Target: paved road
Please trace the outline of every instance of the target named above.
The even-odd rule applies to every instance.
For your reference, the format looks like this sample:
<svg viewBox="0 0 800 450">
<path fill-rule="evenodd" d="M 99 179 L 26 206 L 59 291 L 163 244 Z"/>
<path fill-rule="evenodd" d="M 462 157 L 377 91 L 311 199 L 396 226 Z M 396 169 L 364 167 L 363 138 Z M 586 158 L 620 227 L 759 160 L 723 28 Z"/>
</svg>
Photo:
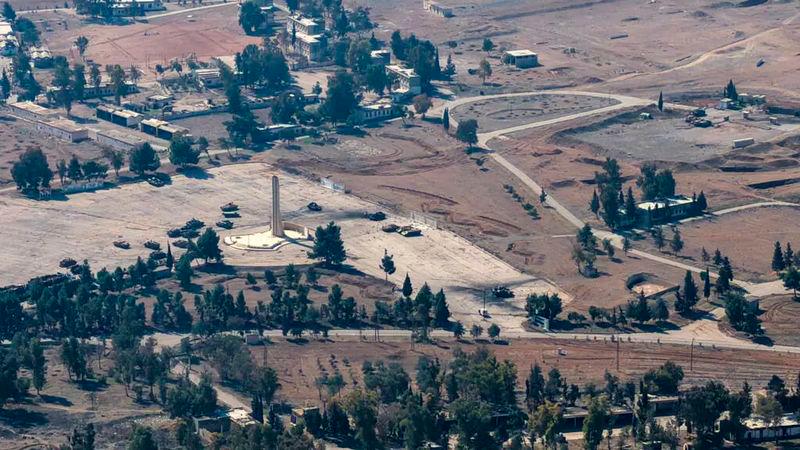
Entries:
<svg viewBox="0 0 800 450">
<path fill-rule="evenodd" d="M 221 387 L 216 383 L 211 383 L 216 392 L 218 402 L 232 409 L 244 409 L 249 413 L 251 412 L 250 405 L 242 400 L 234 394 Z M 177 377 L 183 377 L 185 373 L 185 365 L 183 362 L 179 362 L 169 370 Z M 200 383 L 201 374 L 192 368 L 189 373 L 189 380 L 196 385 Z"/>
<path fill-rule="evenodd" d="M 545 94 L 578 95 L 616 99 L 619 103 L 606 107 L 560 117 L 478 134 L 478 144 L 492 151 L 489 145 L 491 140 L 502 136 L 524 130 L 547 126 L 553 124 L 627 108 L 652 104 L 650 100 L 620 95 L 571 90 L 555 90 L 551 91 L 534 91 L 519 93 L 471 97 L 458 99 L 441 106 L 447 106 L 451 112 L 458 106 L 480 100 L 495 98 L 505 98 Z M 489 156 L 509 171 L 538 196 L 543 188 L 529 176 L 494 150 Z M 738 280 L 733 281 L 753 295 L 758 296 L 781 294 L 788 292 L 779 281 L 756 284 Z M 694 266 L 662 256 L 634 249 L 629 252 L 639 257 L 681 269 L 699 273 L 707 268 Z M 549 194 L 545 203 L 577 228 L 583 227 L 585 223 Z M 606 230 L 594 230 L 594 235 L 599 239 L 609 239 L 616 248 L 622 248 L 623 236 Z M 723 214 L 760 206 L 797 206 L 783 202 L 763 202 L 752 206 L 745 205 L 718 212 Z M 674 109 L 694 109 L 688 106 L 669 103 L 666 107 Z M 453 128 L 457 128 L 457 119 L 451 114 L 450 118 Z M 717 277 L 716 273 L 711 272 L 711 277 Z"/>
<path fill-rule="evenodd" d="M 234 1 L 231 1 L 227 3 L 221 3 L 191 8 L 167 12 L 159 14 L 149 15 L 143 18 L 149 21 L 155 19 L 156 19 L 178 15 L 211 9 L 234 5 L 238 5 L 238 3 Z"/>
</svg>

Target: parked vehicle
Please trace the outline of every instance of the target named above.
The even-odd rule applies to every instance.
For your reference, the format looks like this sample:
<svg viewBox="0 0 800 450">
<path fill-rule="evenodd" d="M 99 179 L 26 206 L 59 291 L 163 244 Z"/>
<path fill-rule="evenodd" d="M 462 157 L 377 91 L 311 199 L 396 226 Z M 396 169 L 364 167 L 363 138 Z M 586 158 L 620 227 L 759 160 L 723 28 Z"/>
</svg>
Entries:
<svg viewBox="0 0 800 450">
<path fill-rule="evenodd" d="M 123 249 L 130 249 L 131 247 L 130 243 L 127 241 L 122 240 L 118 240 L 113 242 L 113 245 L 118 248 Z"/>
<path fill-rule="evenodd" d="M 310 202 L 307 206 L 307 208 L 311 211 L 317 212 L 322 211 L 322 207 L 318 204 L 315 202 Z"/>
<path fill-rule="evenodd" d="M 216 225 L 221 228 L 225 229 L 229 229 L 233 228 L 234 224 L 232 221 L 228 220 L 223 220 L 216 222 Z"/>
<path fill-rule="evenodd" d="M 511 298 L 515 296 L 512 290 L 505 286 L 497 286 L 492 289 L 492 293 L 495 297 L 500 298 Z"/>
<path fill-rule="evenodd" d="M 386 219 L 386 215 L 385 213 L 381 211 L 377 211 L 377 212 L 367 214 L 367 218 L 372 221 L 382 221 Z"/>
</svg>

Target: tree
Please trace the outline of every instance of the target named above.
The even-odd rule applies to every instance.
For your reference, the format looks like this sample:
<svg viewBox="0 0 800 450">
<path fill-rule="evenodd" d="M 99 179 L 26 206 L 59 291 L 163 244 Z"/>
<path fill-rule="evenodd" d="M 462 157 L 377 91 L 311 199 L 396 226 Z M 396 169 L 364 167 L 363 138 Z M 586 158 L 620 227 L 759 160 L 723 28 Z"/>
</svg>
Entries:
<svg viewBox="0 0 800 450">
<path fill-rule="evenodd" d="M 16 13 L 13 7 L 7 1 L 3 3 L 3 7 L 2 14 L 3 16 L 8 22 L 13 23 L 16 18 Z"/>
<path fill-rule="evenodd" d="M 74 64 L 72 72 L 72 83 L 70 87 L 72 91 L 74 99 L 78 101 L 84 100 L 85 94 L 85 88 L 87 83 L 86 79 L 85 70 L 85 66 L 81 64 Z"/>
<path fill-rule="evenodd" d="M 339 266 L 345 261 L 347 257 L 343 242 L 341 238 L 341 229 L 332 220 L 326 227 L 318 226 L 315 232 L 315 236 L 314 245 L 312 251 L 308 253 L 309 258 L 322 260 L 326 266 Z"/>
<path fill-rule="evenodd" d="M 120 105 L 121 97 L 125 96 L 128 92 L 128 86 L 126 82 L 127 75 L 124 69 L 119 65 L 115 65 L 107 68 L 108 73 L 110 78 L 111 86 L 113 89 L 115 100 L 115 104 Z"/>
<path fill-rule="evenodd" d="M 602 240 L 602 244 L 604 252 L 605 252 L 608 257 L 608 258 L 613 260 L 615 252 L 614 246 L 611 242 L 611 240 L 606 238 Z"/>
<path fill-rule="evenodd" d="M 38 339 L 33 339 L 30 344 L 29 351 L 31 362 L 32 381 L 38 395 L 40 395 L 40 391 L 44 386 L 46 382 L 46 374 L 47 370 L 45 357 L 43 352 L 43 348 Z"/>
<path fill-rule="evenodd" d="M 41 187 L 49 187 L 53 174 L 50 168 L 46 157 L 40 148 L 28 148 L 12 166 L 11 173 L 18 189 L 24 192 L 38 192 Z"/>
<path fill-rule="evenodd" d="M 449 112 L 449 108 L 444 108 L 442 119 L 442 124 L 445 131 L 449 131 L 450 125 Z"/>
<path fill-rule="evenodd" d="M 151 429 L 147 427 L 135 425 L 129 439 L 127 450 L 158 450 L 158 446 L 153 437 Z"/>
<path fill-rule="evenodd" d="M 407 273 L 402 286 L 401 291 L 402 295 L 408 299 L 413 292 L 413 289 L 412 282 L 411 282 L 409 274 Z"/>
<path fill-rule="evenodd" d="M 479 64 L 477 72 L 479 76 L 482 80 L 482 83 L 485 84 L 487 78 L 491 78 L 492 72 L 491 65 L 484 57 Z"/>
<path fill-rule="evenodd" d="M 770 395 L 761 395 L 757 397 L 755 408 L 755 413 L 763 419 L 768 426 L 777 428 L 782 422 L 784 411 L 780 402 L 774 397 Z M 776 430 L 774 434 L 777 445 L 779 439 L 780 433 Z"/>
<path fill-rule="evenodd" d="M 563 423 L 563 410 L 557 403 L 545 402 L 537 407 L 531 416 L 529 422 L 529 428 L 531 433 L 531 437 L 534 443 L 537 437 L 541 439 L 547 448 L 555 448 L 558 441 L 559 429 Z"/>
<path fill-rule="evenodd" d="M 708 299 L 710 297 L 711 289 L 710 274 L 708 269 L 707 269 L 703 278 L 704 284 L 703 290 L 703 294 L 704 298 Z"/>
<path fill-rule="evenodd" d="M 669 311 L 666 302 L 662 299 L 658 299 L 655 309 L 653 312 L 653 318 L 658 321 L 661 322 L 668 320 L 669 316 Z"/>
<path fill-rule="evenodd" d="M 676 227 L 673 232 L 673 236 L 670 242 L 670 247 L 675 255 L 678 255 L 684 247 L 684 243 L 681 237 L 679 230 Z"/>
<path fill-rule="evenodd" d="M 786 249 L 784 252 L 784 266 L 787 267 L 794 265 L 794 251 L 792 250 L 791 243 L 787 242 Z"/>
<path fill-rule="evenodd" d="M 78 426 L 74 427 L 72 435 L 68 437 L 69 446 L 68 446 L 69 450 L 95 450 L 95 434 L 94 425 L 91 423 L 87 423 L 82 429 Z"/>
<path fill-rule="evenodd" d="M 457 69 L 452 59 L 452 55 L 448 55 L 448 56 L 445 68 L 443 71 L 444 75 L 451 77 L 456 74 Z"/>
<path fill-rule="evenodd" d="M 355 437 L 362 449 L 374 449 L 380 447 L 375 428 L 377 421 L 377 409 L 378 403 L 374 393 L 357 389 L 350 393 L 345 400 L 345 409 L 352 419 L 354 423 L 356 431 Z"/>
<path fill-rule="evenodd" d="M 199 150 L 194 148 L 193 145 L 192 139 L 186 136 L 179 135 L 173 137 L 170 142 L 169 149 L 169 159 L 172 164 L 184 168 L 189 165 L 196 165 L 199 161 Z"/>
<path fill-rule="evenodd" d="M 206 265 L 209 259 L 213 259 L 218 262 L 222 260 L 222 251 L 219 246 L 219 237 L 215 231 L 209 226 L 198 239 L 197 242 L 197 246 L 198 256 L 204 258 Z"/>
<path fill-rule="evenodd" d="M 663 112 L 664 108 L 664 102 L 663 95 L 663 91 L 661 91 L 659 95 L 657 106 L 659 110 L 659 111 Z"/>
<path fill-rule="evenodd" d="M 140 176 L 143 177 L 145 173 L 157 170 L 160 166 L 160 160 L 157 153 L 150 144 L 146 142 L 142 145 L 132 150 L 129 155 L 129 166 L 130 170 Z"/>
<path fill-rule="evenodd" d="M 386 249 L 379 267 L 385 272 L 386 276 L 386 280 L 388 281 L 388 276 L 396 272 L 396 268 L 393 259 L 393 255 L 389 255 Z"/>
<path fill-rule="evenodd" d="M 89 43 L 89 39 L 85 36 L 79 36 L 74 42 L 74 44 L 78 50 L 80 56 L 83 58 L 88 47 Z"/>
<path fill-rule="evenodd" d="M 652 369 L 645 373 L 642 379 L 650 392 L 661 395 L 677 395 L 680 384 L 685 376 L 682 368 L 670 361 L 668 361 L 656 369 Z"/>
<path fill-rule="evenodd" d="M 249 35 L 254 34 L 257 29 L 261 26 L 264 21 L 264 18 L 258 5 L 253 1 L 246 1 L 241 5 L 239 13 L 239 22 L 245 33 Z"/>
<path fill-rule="evenodd" d="M 175 277 L 179 280 L 181 288 L 185 290 L 189 289 L 191 286 L 191 279 L 193 275 L 193 270 L 191 266 L 191 256 L 187 251 L 179 260 L 175 267 Z"/>
<path fill-rule="evenodd" d="M 95 89 L 99 89 L 102 81 L 102 78 L 100 70 L 99 65 L 93 63 L 90 68 L 90 81 L 92 85 Z"/>
<path fill-rule="evenodd" d="M 587 450 L 596 450 L 603 439 L 603 432 L 607 427 L 607 423 L 611 420 L 610 407 L 606 396 L 601 396 L 592 398 L 588 408 L 588 415 L 584 420 L 583 429 L 584 445 Z"/>
<path fill-rule="evenodd" d="M 737 90 L 735 84 L 731 78 L 725 89 L 725 97 L 734 101 L 738 101 L 738 95 Z"/>
<path fill-rule="evenodd" d="M 727 407 L 729 396 L 727 389 L 720 383 L 716 381 L 708 381 L 705 385 L 691 388 L 684 396 L 678 414 L 679 419 L 685 421 L 694 432 L 696 436 L 695 442 L 697 447 L 706 448 L 718 448 L 721 443 L 721 438 L 715 431 L 715 426 L 721 414 Z"/>
<path fill-rule="evenodd" d="M 470 330 L 470 334 L 473 338 L 474 339 L 478 339 L 483 333 L 483 327 L 477 324 L 473 324 Z"/>
<path fill-rule="evenodd" d="M 471 146 L 477 144 L 478 140 L 477 134 L 478 124 L 475 119 L 465 119 L 458 123 L 458 126 L 456 132 L 456 138 L 461 141 Z"/>
<path fill-rule="evenodd" d="M 632 246 L 631 242 L 627 235 L 623 237 L 622 246 L 623 251 L 627 256 L 627 253 L 631 250 Z"/>
<path fill-rule="evenodd" d="M 779 272 L 785 269 L 785 263 L 782 248 L 780 242 L 776 241 L 775 243 L 771 266 L 773 271 Z"/>
<path fill-rule="evenodd" d="M 482 46 L 482 50 L 487 53 L 492 51 L 495 47 L 495 45 L 490 38 L 485 38 L 483 41 Z"/>
<path fill-rule="evenodd" d="M 590 202 L 590 208 L 591 212 L 596 215 L 597 217 L 600 209 L 600 202 L 596 189 L 593 193 L 593 194 L 592 198 Z"/>
<path fill-rule="evenodd" d="M 19 363 L 17 357 L 17 353 L 11 349 L 0 348 L 0 408 L 4 404 L 7 399 L 18 395 L 17 382 L 18 377 Z"/>
<path fill-rule="evenodd" d="M 321 111 L 332 123 L 341 123 L 347 121 L 355 110 L 359 103 L 360 99 L 356 92 L 356 85 L 352 75 L 344 71 L 340 71 L 328 78 L 328 82 L 325 100 L 321 106 Z"/>
<path fill-rule="evenodd" d="M 687 314 L 692 311 L 698 300 L 698 289 L 693 278 L 693 275 L 691 271 L 687 270 L 684 277 L 683 287 L 682 290 L 683 294 L 675 304 L 676 310 L 682 314 Z"/>
<path fill-rule="evenodd" d="M 696 206 L 698 211 L 702 213 L 703 212 L 708 208 L 707 200 L 705 195 L 703 191 L 701 191 L 696 200 Z"/>
<path fill-rule="evenodd" d="M 2 77 L 0 77 L 0 93 L 2 96 L 3 100 L 7 100 L 11 94 L 11 84 L 6 72 L 4 68 L 2 72 Z"/>
<path fill-rule="evenodd" d="M 494 340 L 495 339 L 499 337 L 501 331 L 500 327 L 496 324 L 492 323 L 494 324 L 491 324 L 487 331 L 489 337 Z"/>
<path fill-rule="evenodd" d="M 424 119 L 425 114 L 433 105 L 431 99 L 425 94 L 421 94 L 413 97 L 412 102 L 416 113 L 422 115 Z"/>
<path fill-rule="evenodd" d="M 460 340 L 463 336 L 465 332 L 464 325 L 459 321 L 457 321 L 454 325 L 452 329 L 454 337 L 458 340 Z"/>
<path fill-rule="evenodd" d="M 780 276 L 783 281 L 784 287 L 793 291 L 793 295 L 796 300 L 797 298 L 797 292 L 800 288 L 800 271 L 794 266 L 796 265 L 792 265 Z"/>
<path fill-rule="evenodd" d="M 446 300 L 446 296 L 441 288 L 438 293 L 434 297 L 434 320 L 437 327 L 444 328 L 449 324 L 449 318 L 451 314 Z"/>
<path fill-rule="evenodd" d="M 664 236 L 662 227 L 656 225 L 651 232 L 654 242 L 660 252 L 662 250 L 665 244 Z"/>
</svg>

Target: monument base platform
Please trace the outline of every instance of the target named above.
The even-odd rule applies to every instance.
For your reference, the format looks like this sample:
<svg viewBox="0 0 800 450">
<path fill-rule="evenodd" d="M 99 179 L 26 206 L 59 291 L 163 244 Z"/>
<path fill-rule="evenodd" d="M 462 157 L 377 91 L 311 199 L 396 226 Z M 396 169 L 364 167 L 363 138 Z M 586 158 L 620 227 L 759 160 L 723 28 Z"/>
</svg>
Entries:
<svg viewBox="0 0 800 450">
<path fill-rule="evenodd" d="M 275 236 L 271 228 L 265 231 L 260 232 L 247 235 L 235 236 L 225 236 L 224 243 L 234 248 L 242 250 L 265 251 L 273 251 L 278 249 L 285 245 L 300 241 L 312 240 L 308 228 L 299 225 L 288 223 L 283 223 L 283 236 Z"/>
</svg>

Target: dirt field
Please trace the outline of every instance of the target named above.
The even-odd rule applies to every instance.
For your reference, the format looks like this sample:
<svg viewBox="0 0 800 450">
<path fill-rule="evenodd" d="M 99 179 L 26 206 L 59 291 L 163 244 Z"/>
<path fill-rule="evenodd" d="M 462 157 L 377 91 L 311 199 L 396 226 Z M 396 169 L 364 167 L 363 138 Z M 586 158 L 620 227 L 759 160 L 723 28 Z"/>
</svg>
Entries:
<svg viewBox="0 0 800 450">
<path fill-rule="evenodd" d="M 693 370 L 689 370 L 690 348 L 665 345 L 620 344 L 620 371 L 616 370 L 616 344 L 604 342 L 529 340 L 515 340 L 509 345 L 488 345 L 500 360 L 509 359 L 517 366 L 519 390 L 523 390 L 525 378 L 531 365 L 538 362 L 546 372 L 551 367 L 557 367 L 570 383 L 584 384 L 591 381 L 601 386 L 605 370 L 621 375 L 625 379 L 637 376 L 670 360 L 684 367 L 687 384 L 698 384 L 710 380 L 720 380 L 733 387 L 739 387 L 745 379 L 756 388 L 762 387 L 772 374 L 778 374 L 786 379 L 794 379 L 800 367 L 799 359 L 770 352 L 736 351 L 694 347 Z M 367 360 L 400 363 L 412 378 L 415 378 L 417 359 L 423 355 L 439 359 L 443 365 L 450 359 L 454 348 L 459 346 L 466 351 L 473 351 L 477 346 L 470 342 L 443 341 L 435 345 L 415 345 L 413 351 L 407 342 L 388 341 L 379 343 L 363 341 L 351 341 L 323 342 L 312 340 L 302 345 L 277 340 L 275 345 L 268 346 L 267 356 L 269 365 L 277 369 L 281 386 L 277 396 L 297 404 L 309 403 L 316 404 L 320 399 L 314 380 L 322 374 L 332 375 L 338 371 L 347 383 L 346 391 L 361 384 L 361 364 Z M 253 348 L 253 356 L 263 362 L 263 348 Z"/>
<path fill-rule="evenodd" d="M 69 55 L 78 59 L 78 55 L 72 44 L 78 35 L 89 37 L 90 43 L 85 57 L 101 64 L 119 64 L 126 68 L 133 64 L 144 70 L 146 79 L 155 77 L 154 64 L 165 64 L 174 58 L 185 58 L 192 54 L 201 59 L 234 54 L 249 44 L 262 42 L 260 37 L 246 37 L 238 23 L 236 3 L 232 2 L 225 6 L 189 12 L 125 25 L 109 25 L 90 23 L 74 15 L 73 11 L 63 11 L 32 14 L 31 18 L 47 21 L 50 29 L 42 34 L 42 39 L 54 53 Z"/>
<path fill-rule="evenodd" d="M 795 246 L 800 245 L 800 237 L 795 226 L 800 220 L 800 210 L 793 208 L 759 208 L 729 214 L 707 220 L 689 222 L 680 226 L 682 237 L 685 242 L 685 248 L 682 254 L 698 264 L 703 264 L 700 256 L 702 247 L 712 254 L 717 247 L 731 259 L 736 277 L 750 281 L 768 281 L 776 278 L 771 268 L 771 263 L 775 241 L 780 241 L 785 248 L 786 242 L 791 242 Z"/>
<path fill-rule="evenodd" d="M 732 143 L 734 139 L 753 138 L 757 143 L 762 143 L 783 133 L 798 129 L 796 124 L 788 124 L 780 126 L 771 126 L 762 122 L 745 121 L 738 118 L 740 114 L 710 109 L 708 118 L 716 125 L 710 128 L 699 128 L 685 122 L 683 118 L 686 112 L 675 112 L 669 115 L 655 114 L 655 120 L 640 120 L 635 113 L 628 114 L 591 126 L 563 134 L 581 141 L 594 145 L 598 154 L 620 159 L 639 161 L 663 161 L 679 163 L 696 163 L 732 152 Z M 722 120 L 726 116 L 737 117 L 728 122 Z"/>
<path fill-rule="evenodd" d="M 480 132 L 488 132 L 520 125 L 528 123 L 601 108 L 619 103 L 615 100 L 595 97 L 562 95 L 536 95 L 529 96 L 489 99 L 474 102 L 456 107 L 451 113 L 456 120 L 476 119 L 478 123 Z"/>
<path fill-rule="evenodd" d="M 188 128 L 193 136 L 205 136 L 211 143 L 215 143 L 219 138 L 228 136 L 224 123 L 231 119 L 232 115 L 228 113 L 219 113 L 219 114 L 191 117 L 172 121 L 174 124 Z M 258 121 L 269 122 L 270 109 L 258 109 L 252 111 Z"/>
<path fill-rule="evenodd" d="M 137 404 L 132 397 L 126 396 L 124 386 L 109 379 L 107 385 L 100 385 L 90 381 L 81 386 L 68 380 L 66 370 L 57 356 L 58 350 L 54 348 L 46 351 L 48 370 L 46 384 L 41 393 L 41 398 L 37 397 L 34 389 L 30 389 L 31 395 L 21 403 L 7 402 L 0 413 L 0 448 L 41 448 L 51 445 L 65 444 L 74 427 L 90 422 L 95 425 L 97 448 L 119 448 L 120 437 L 128 435 L 133 422 L 140 422 L 155 425 L 166 420 L 159 405 L 145 401 Z M 101 363 L 104 370 L 114 364 L 104 357 Z M 97 370 L 97 359 L 90 362 L 93 369 Z M 31 376 L 24 369 L 19 376 Z M 94 406 L 91 402 L 94 395 Z"/>
<path fill-rule="evenodd" d="M 231 200 L 239 203 L 242 217 L 232 231 L 220 231 L 222 236 L 247 234 L 263 230 L 270 218 L 270 176 L 276 172 L 266 165 L 256 163 L 221 167 L 209 171 L 202 180 L 176 176 L 170 186 L 158 189 L 144 183 L 123 186 L 117 189 L 71 196 L 70 201 L 44 203 L 21 198 L 4 198 L 6 214 L 0 222 L 4 238 L 10 243 L 1 273 L 6 274 L 0 283 L 20 283 L 35 275 L 56 271 L 59 259 L 69 256 L 79 260 L 87 257 L 94 268 L 132 264 L 137 256 L 149 253 L 141 244 L 149 238 L 166 244 L 166 230 L 180 225 L 190 217 L 196 217 L 210 225 L 220 219 L 219 206 Z M 398 284 L 408 272 L 418 288 L 426 280 L 434 291 L 443 288 L 448 295 L 451 310 L 460 321 L 476 316 L 484 291 L 498 284 L 510 285 L 518 295 L 513 301 L 491 303 L 490 311 L 497 322 L 506 328 L 519 328 L 524 315 L 524 304 L 527 293 L 559 290 L 545 279 L 520 272 L 449 231 L 424 228 L 422 237 L 405 238 L 396 233 L 388 234 L 380 230 L 381 224 L 365 220 L 362 214 L 379 208 L 354 197 L 335 193 L 305 179 L 283 175 L 281 179 L 282 209 L 284 218 L 313 228 L 333 220 L 342 226 L 342 233 L 353 267 L 367 274 L 383 278 L 379 263 L 385 249 L 394 255 L 398 271 L 389 279 Z M 275 252 L 247 252 L 224 247 L 226 263 L 249 267 L 282 266 L 291 263 L 308 264 L 307 252 L 309 244 L 285 247 Z M 324 207 L 322 213 L 311 213 L 304 206 L 313 199 Z M 118 239 L 129 240 L 132 250 L 118 249 L 111 244 Z M 404 225 L 410 223 L 407 218 L 390 216 L 389 221 Z M 561 294 L 568 301 L 570 295 Z"/>
<path fill-rule="evenodd" d="M 759 305 L 761 309 L 765 311 L 760 317 L 767 336 L 777 345 L 790 345 L 795 346 L 800 345 L 800 337 L 797 332 L 797 318 L 800 317 L 800 303 L 790 295 L 765 298 L 761 300 Z"/>
<path fill-rule="evenodd" d="M 74 144 L 49 137 L 37 131 L 33 123 L 6 117 L 0 119 L 0 186 L 11 185 L 12 181 L 10 170 L 13 164 L 26 149 L 33 147 L 40 147 L 48 158 L 51 167 L 55 172 L 55 165 L 61 159 L 69 160 L 72 155 L 76 155 L 82 160 L 98 158 L 102 156 L 102 148 L 90 141 Z"/>
</svg>

